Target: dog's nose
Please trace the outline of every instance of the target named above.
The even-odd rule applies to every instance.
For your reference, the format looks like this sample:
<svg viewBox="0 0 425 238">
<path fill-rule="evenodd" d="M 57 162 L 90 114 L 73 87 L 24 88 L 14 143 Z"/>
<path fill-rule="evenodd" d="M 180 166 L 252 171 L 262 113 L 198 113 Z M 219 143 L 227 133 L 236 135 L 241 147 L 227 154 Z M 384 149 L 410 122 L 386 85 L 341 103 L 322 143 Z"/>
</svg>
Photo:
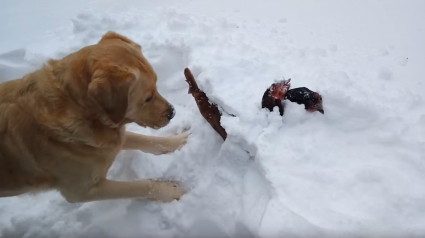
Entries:
<svg viewBox="0 0 425 238">
<path fill-rule="evenodd" d="M 171 104 L 168 110 L 168 112 L 167 119 L 170 120 L 173 118 L 174 118 L 174 117 L 176 113 L 174 108 Z"/>
</svg>

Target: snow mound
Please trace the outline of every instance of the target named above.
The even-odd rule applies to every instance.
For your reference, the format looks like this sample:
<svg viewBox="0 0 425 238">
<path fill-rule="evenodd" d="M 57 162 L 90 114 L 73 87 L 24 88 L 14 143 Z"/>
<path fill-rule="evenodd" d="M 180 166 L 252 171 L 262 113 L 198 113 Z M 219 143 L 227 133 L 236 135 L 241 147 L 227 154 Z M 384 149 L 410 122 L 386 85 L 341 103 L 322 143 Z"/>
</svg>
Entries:
<svg viewBox="0 0 425 238">
<path fill-rule="evenodd" d="M 167 177 L 181 180 L 190 191 L 180 200 L 167 204 L 130 200 L 105 201 L 80 204 L 68 204 L 56 191 L 34 195 L 0 199 L 0 234 L 4 237 L 272 237 L 352 236 L 361 237 L 417 236 L 425 234 L 425 163 L 424 159 L 425 131 L 424 99 L 419 77 L 406 79 L 404 87 L 400 87 L 400 80 L 410 65 L 400 56 L 390 59 L 391 51 L 385 48 L 375 52 L 356 48 L 352 50 L 328 43 L 315 46 L 299 45 L 288 39 L 285 28 L 279 28 L 276 24 L 292 24 L 290 19 L 282 18 L 274 24 L 247 24 L 242 21 L 208 17 L 181 10 L 163 8 L 141 14 L 138 10 L 117 14 L 99 14 L 88 11 L 77 16 L 69 27 L 52 31 L 41 46 L 25 50 L 19 50 L 0 55 L 0 80 L 21 76 L 49 57 L 60 58 L 88 44 L 96 43 L 106 31 L 112 30 L 125 35 L 142 45 L 144 53 L 157 72 L 159 91 L 176 107 L 177 115 L 170 125 L 159 131 L 129 125 L 129 130 L 147 134 L 170 135 L 190 125 L 192 133 L 188 143 L 182 150 L 170 155 L 155 156 L 136 151 L 122 152 L 110 171 L 108 177 L 121 180 Z M 280 117 L 276 111 L 270 113 L 260 108 L 261 95 L 273 80 L 292 77 L 292 88 L 306 86 L 323 95 L 325 115 L 308 113 L 300 105 L 287 103 L 284 118 Z M 238 117 L 223 116 L 222 122 L 228 133 L 228 139 L 223 143 L 221 139 L 200 115 L 192 96 L 188 95 L 183 73 L 185 66 L 192 70 L 201 88 L 227 112 Z"/>
</svg>

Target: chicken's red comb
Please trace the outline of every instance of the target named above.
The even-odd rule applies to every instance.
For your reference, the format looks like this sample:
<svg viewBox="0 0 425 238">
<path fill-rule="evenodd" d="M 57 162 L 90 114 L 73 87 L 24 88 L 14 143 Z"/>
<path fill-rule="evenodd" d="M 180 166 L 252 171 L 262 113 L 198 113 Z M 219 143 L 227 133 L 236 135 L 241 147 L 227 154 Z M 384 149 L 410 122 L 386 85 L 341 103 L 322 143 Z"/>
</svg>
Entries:
<svg viewBox="0 0 425 238">
<path fill-rule="evenodd" d="M 291 78 L 290 78 L 282 83 L 286 86 L 287 86 L 287 87 L 289 90 Z"/>
<path fill-rule="evenodd" d="M 289 90 L 291 79 L 290 77 L 288 80 L 283 79 L 279 81 L 275 81 L 274 85 L 280 85 L 288 88 Z"/>
<path fill-rule="evenodd" d="M 284 83 L 288 84 L 289 84 L 289 83 L 291 80 L 291 78 L 290 78 Z"/>
<path fill-rule="evenodd" d="M 290 84 L 291 78 L 287 79 L 289 80 L 283 80 L 281 84 L 282 84 L 282 89 L 283 87 L 282 91 L 283 89 L 285 94 L 286 93 L 287 89 L 288 91 L 291 85 Z"/>
</svg>

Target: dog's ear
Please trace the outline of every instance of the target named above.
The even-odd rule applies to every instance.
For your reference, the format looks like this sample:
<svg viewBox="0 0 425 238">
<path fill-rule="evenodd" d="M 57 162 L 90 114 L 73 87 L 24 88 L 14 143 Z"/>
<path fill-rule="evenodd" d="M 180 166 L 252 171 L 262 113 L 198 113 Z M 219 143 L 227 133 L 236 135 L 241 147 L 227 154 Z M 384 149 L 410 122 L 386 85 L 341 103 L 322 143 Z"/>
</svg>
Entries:
<svg viewBox="0 0 425 238">
<path fill-rule="evenodd" d="M 124 119 L 128 106 L 129 92 L 135 80 L 135 76 L 127 70 L 118 66 L 112 66 L 110 70 L 106 71 L 102 70 L 96 70 L 88 87 L 88 96 L 100 106 L 114 123 L 118 124 Z"/>
</svg>

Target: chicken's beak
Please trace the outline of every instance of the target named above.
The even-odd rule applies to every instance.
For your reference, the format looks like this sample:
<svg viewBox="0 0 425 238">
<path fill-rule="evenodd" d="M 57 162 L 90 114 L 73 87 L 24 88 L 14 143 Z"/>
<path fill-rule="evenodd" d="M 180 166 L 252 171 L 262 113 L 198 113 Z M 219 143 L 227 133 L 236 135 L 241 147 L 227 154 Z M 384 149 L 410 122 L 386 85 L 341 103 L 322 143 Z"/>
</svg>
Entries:
<svg viewBox="0 0 425 238">
<path fill-rule="evenodd" d="M 317 104 L 313 107 L 322 114 L 324 114 L 324 112 L 323 107 L 321 103 Z"/>
<path fill-rule="evenodd" d="M 321 101 L 320 103 L 318 103 L 315 105 L 314 106 L 315 109 L 319 112 L 323 114 L 325 114 L 325 110 L 323 110 L 323 105 Z"/>
</svg>

